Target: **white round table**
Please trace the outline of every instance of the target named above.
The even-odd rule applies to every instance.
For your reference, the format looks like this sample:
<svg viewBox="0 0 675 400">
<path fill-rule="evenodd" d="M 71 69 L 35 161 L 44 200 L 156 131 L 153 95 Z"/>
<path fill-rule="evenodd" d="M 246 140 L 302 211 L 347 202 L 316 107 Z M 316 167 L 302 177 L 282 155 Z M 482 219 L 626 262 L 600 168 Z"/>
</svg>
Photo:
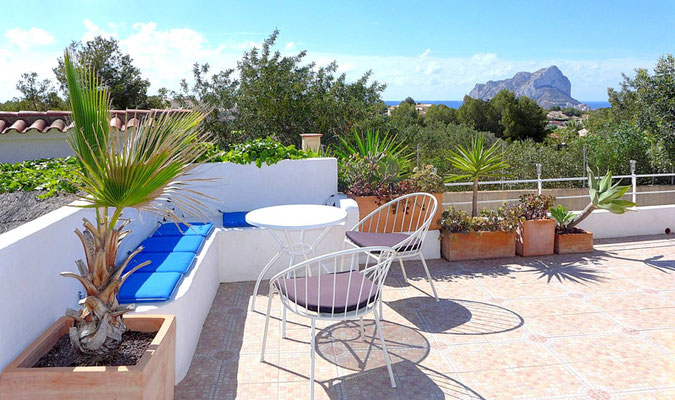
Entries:
<svg viewBox="0 0 675 400">
<path fill-rule="evenodd" d="M 312 204 L 295 204 L 268 207 L 257 209 L 247 213 L 245 219 L 248 224 L 259 227 L 266 228 L 272 235 L 279 246 L 279 250 L 263 269 L 257 279 L 254 289 L 251 311 L 255 309 L 255 303 L 260 283 L 268 270 L 279 258 L 283 253 L 290 256 L 289 266 L 294 265 L 296 256 L 316 256 L 315 249 L 332 227 L 344 222 L 348 216 L 345 211 L 337 207 Z M 323 229 L 320 235 L 311 242 L 305 241 L 305 231 Z M 299 239 L 293 240 L 291 232 L 299 233 Z"/>
</svg>

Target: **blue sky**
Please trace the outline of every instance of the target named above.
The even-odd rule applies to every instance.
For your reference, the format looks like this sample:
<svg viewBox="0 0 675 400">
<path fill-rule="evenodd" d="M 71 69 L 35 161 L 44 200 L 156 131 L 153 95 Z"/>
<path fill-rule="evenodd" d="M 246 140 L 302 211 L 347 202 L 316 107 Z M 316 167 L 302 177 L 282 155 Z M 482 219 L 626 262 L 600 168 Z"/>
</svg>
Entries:
<svg viewBox="0 0 675 400">
<path fill-rule="evenodd" d="M 652 67 L 660 55 L 673 51 L 675 40 L 675 1 L 427 1 L 421 2 L 399 1 L 202 1 L 58 1 L 4 0 L 0 31 L 0 101 L 17 95 L 14 86 L 21 72 L 34 71 L 51 79 L 56 58 L 71 40 L 87 40 L 99 34 L 116 37 L 151 82 L 151 93 L 162 87 L 177 89 L 180 79 L 190 77 L 193 62 L 207 62 L 217 69 L 234 67 L 243 52 L 260 43 L 277 27 L 280 31 L 277 49 L 289 55 L 306 48 L 308 59 L 322 65 L 336 59 L 343 72 L 353 79 L 371 69 L 375 78 L 388 84 L 383 99 L 400 99 L 410 95 L 417 99 L 436 100 L 459 100 L 478 82 L 507 78 L 521 70 L 532 71 L 555 63 L 572 82 L 572 95 L 581 100 L 606 100 L 606 87 L 618 85 L 622 72 L 631 74 L 635 67 Z"/>
</svg>

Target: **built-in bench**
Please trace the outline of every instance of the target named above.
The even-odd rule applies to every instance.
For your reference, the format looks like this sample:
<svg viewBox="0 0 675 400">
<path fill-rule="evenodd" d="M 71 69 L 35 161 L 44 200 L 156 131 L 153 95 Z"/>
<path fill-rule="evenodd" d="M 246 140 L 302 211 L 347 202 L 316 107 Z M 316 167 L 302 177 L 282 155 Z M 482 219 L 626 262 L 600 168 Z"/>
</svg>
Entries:
<svg viewBox="0 0 675 400">
<path fill-rule="evenodd" d="M 180 282 L 194 265 L 196 257 L 202 248 L 207 238 L 214 230 L 213 223 L 192 223 L 188 226 L 184 224 L 164 223 L 148 238 L 141 243 L 143 250 L 134 257 L 127 266 L 125 272 L 131 270 L 140 264 L 149 261 L 149 265 L 144 266 L 132 273 L 122 286 L 118 295 L 119 303 L 139 303 L 165 301 L 171 299 Z"/>
</svg>

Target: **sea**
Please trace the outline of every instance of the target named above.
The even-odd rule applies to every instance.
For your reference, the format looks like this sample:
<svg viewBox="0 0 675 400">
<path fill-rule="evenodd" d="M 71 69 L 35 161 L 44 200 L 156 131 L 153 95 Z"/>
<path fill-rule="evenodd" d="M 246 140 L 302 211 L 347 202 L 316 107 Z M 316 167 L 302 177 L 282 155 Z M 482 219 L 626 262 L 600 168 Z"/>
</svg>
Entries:
<svg viewBox="0 0 675 400">
<path fill-rule="evenodd" d="M 416 100 L 417 103 L 432 104 L 442 104 L 448 106 L 448 107 L 457 109 L 461 106 L 462 102 L 461 100 Z M 580 101 L 586 104 L 593 110 L 600 108 L 612 107 L 608 101 Z M 401 101 L 385 100 L 386 106 L 396 105 L 400 104 Z"/>
</svg>

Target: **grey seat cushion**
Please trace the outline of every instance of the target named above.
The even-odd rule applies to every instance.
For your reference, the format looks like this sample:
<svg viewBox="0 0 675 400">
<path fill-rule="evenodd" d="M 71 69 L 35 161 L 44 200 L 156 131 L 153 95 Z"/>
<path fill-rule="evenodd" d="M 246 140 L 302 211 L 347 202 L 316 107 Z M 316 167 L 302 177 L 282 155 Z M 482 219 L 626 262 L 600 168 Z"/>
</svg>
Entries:
<svg viewBox="0 0 675 400">
<path fill-rule="evenodd" d="M 278 281 L 278 289 L 294 303 L 301 307 L 315 312 L 326 313 L 343 313 L 362 309 L 374 301 L 377 295 L 377 288 L 373 282 L 358 271 L 347 271 L 334 274 L 325 274 L 318 276 L 290 278 L 283 278 Z"/>
<path fill-rule="evenodd" d="M 409 238 L 409 234 L 399 233 L 378 233 L 353 231 L 346 232 L 346 237 L 359 247 L 380 246 L 394 247 L 398 252 L 418 250 L 420 246 L 420 240 L 415 240 L 400 248 L 396 248 L 395 246 L 404 240 Z"/>
</svg>

